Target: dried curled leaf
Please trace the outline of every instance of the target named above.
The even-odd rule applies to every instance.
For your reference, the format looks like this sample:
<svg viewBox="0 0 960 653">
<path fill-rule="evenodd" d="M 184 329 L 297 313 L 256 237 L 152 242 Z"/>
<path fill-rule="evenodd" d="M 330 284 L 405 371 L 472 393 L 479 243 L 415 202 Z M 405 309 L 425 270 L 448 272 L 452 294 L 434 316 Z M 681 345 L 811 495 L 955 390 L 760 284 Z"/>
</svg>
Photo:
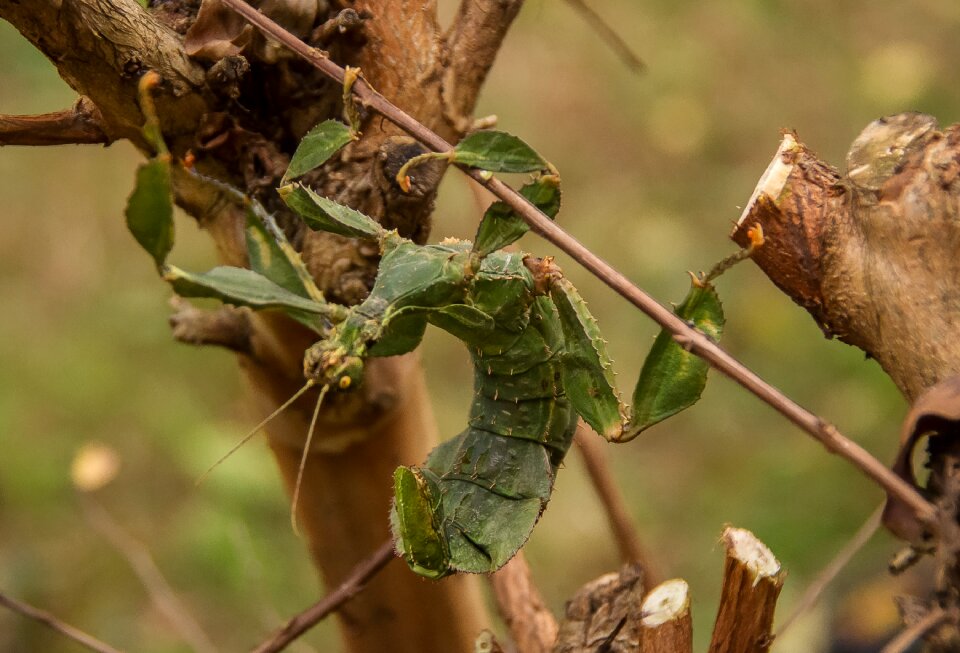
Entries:
<svg viewBox="0 0 960 653">
<path fill-rule="evenodd" d="M 919 489 L 913 466 L 913 459 L 916 446 L 924 436 L 957 438 L 960 434 L 960 376 L 953 376 L 941 381 L 927 390 L 917 398 L 903 423 L 901 431 L 901 447 L 891 469 L 901 478 Z M 924 528 L 917 518 L 913 509 L 889 494 L 883 516 L 883 523 L 893 534 L 907 541 L 918 542 L 923 534 Z"/>
</svg>

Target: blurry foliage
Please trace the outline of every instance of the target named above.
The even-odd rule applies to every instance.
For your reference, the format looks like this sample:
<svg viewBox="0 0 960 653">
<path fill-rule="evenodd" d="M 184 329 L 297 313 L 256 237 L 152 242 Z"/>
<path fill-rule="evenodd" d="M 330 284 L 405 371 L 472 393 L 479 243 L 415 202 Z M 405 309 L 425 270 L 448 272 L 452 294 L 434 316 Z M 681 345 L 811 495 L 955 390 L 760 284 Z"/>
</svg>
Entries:
<svg viewBox="0 0 960 653">
<path fill-rule="evenodd" d="M 94 439 L 114 446 L 123 460 L 118 479 L 96 495 L 115 517 L 146 543 L 196 617 L 223 650 L 242 650 L 319 595 L 312 568 L 287 523 L 287 503 L 262 439 L 246 447 L 196 490 L 193 479 L 250 425 L 235 364 L 228 353 L 173 344 L 166 324 L 168 291 L 123 226 L 123 208 L 140 157 L 125 143 L 110 147 L 4 148 L 0 153 L 0 306 L 0 586 L 121 647 L 148 652 L 184 650 L 120 557 L 85 523 L 69 481 L 70 459 L 82 445 Z M 520 135 L 561 169 L 565 188 L 559 223 L 661 300 L 684 296 L 687 269 L 703 269 L 734 248 L 726 235 L 777 146 L 780 127 L 794 128 L 819 155 L 837 165 L 859 130 L 875 117 L 906 110 L 929 111 L 945 125 L 957 120 L 960 91 L 954 62 L 960 57 L 960 6 L 952 0 L 852 3 L 749 0 L 722 2 L 604 0 L 595 6 L 641 54 L 650 69 L 641 77 L 626 70 L 563 3 L 529 0 L 506 43 L 482 97 L 478 115 L 499 114 L 499 127 Z M 714 374 L 700 405 L 618 448 L 610 458 L 645 540 L 668 574 L 690 581 L 699 647 L 709 633 L 719 589 L 722 553 L 714 545 L 724 522 L 751 529 L 773 549 L 790 573 L 779 609 L 783 616 L 810 579 L 881 500 L 879 490 L 734 384 Z M 728 317 L 724 346 L 802 404 L 828 418 L 883 460 L 891 460 L 904 403 L 880 369 L 856 350 L 824 339 L 811 320 L 748 263 L 718 281 Z M 541 587 L 556 610 L 580 584 L 618 565 L 605 523 L 576 456 L 571 456 L 548 511 L 526 549 Z M 6 24 L 0 23 L 0 113 L 31 113 L 61 109 L 75 98 L 50 65 Z M 657 328 L 562 255 L 558 261 L 585 296 L 609 341 L 623 391 L 629 392 Z M 461 430 L 469 401 L 470 367 L 455 340 L 431 329 L 422 352 L 443 433 Z M 883 534 L 845 571 L 828 601 L 776 651 L 816 651 L 840 596 L 881 573 L 895 543 Z M 461 175 L 450 174 L 443 184 L 432 237 L 472 236 L 487 199 L 479 199 Z M 0 651 L 78 649 L 30 622 L 0 611 Z M 191 222 L 181 218 L 173 261 L 200 269 L 214 262 L 212 248 Z M 306 638 L 321 650 L 336 650 L 332 623 Z M 520 246 L 540 254 L 555 253 L 531 235 Z"/>
</svg>

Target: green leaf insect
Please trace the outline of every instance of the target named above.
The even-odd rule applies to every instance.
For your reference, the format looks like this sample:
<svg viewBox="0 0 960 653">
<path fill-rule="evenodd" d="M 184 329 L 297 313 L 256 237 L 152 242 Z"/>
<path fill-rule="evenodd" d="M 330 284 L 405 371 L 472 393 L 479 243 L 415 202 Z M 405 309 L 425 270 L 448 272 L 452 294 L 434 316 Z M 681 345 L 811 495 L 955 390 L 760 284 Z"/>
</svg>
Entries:
<svg viewBox="0 0 960 653">
<path fill-rule="evenodd" d="M 514 237 L 490 236 L 480 248 L 469 242 L 449 239 L 439 244 L 419 245 L 357 218 L 357 212 L 324 199 L 322 221 L 307 221 L 336 233 L 365 234 L 378 242 L 383 253 L 376 281 L 366 301 L 352 308 L 305 354 L 304 369 L 309 382 L 344 392 L 357 386 L 365 358 L 406 353 L 418 345 L 428 323 L 450 332 L 467 346 L 473 360 L 475 393 L 465 429 L 433 450 L 422 465 L 400 467 L 394 475 L 395 500 L 390 520 L 398 550 L 414 572 L 433 579 L 455 572 L 489 573 L 503 566 L 526 541 L 549 500 L 556 474 L 571 443 L 579 416 L 611 442 L 633 438 L 646 418 L 622 405 L 614 383 L 611 363 L 597 325 L 578 292 L 551 260 L 489 248 L 489 243 L 506 244 Z M 560 197 L 554 180 L 542 180 L 528 192 L 555 213 Z M 314 197 L 296 186 L 282 195 L 291 207 L 316 210 L 304 201 Z"/>
<path fill-rule="evenodd" d="M 350 127 L 336 120 L 327 120 L 320 123 L 313 128 L 304 136 L 293 155 L 281 183 L 283 185 L 322 165 L 335 153 L 355 137 Z"/>
<path fill-rule="evenodd" d="M 437 244 L 419 245 L 385 229 L 369 217 L 294 183 L 280 189 L 281 198 L 313 229 L 376 241 L 382 254 L 377 277 L 367 299 L 350 308 L 324 301 L 297 255 L 263 208 L 234 190 L 226 190 L 248 208 L 247 243 L 251 269 L 220 267 L 205 273 L 191 273 L 164 263 L 170 248 L 160 236 L 138 237 L 176 291 L 186 297 L 213 297 L 240 306 L 284 311 L 322 336 L 304 355 L 305 386 L 273 415 L 315 385 L 321 388 L 319 403 L 328 391 L 349 392 L 362 383 L 365 359 L 409 353 L 420 343 L 428 323 L 447 331 L 467 345 L 474 367 L 474 396 L 465 429 L 435 448 L 421 465 L 399 467 L 395 473 L 391 525 L 398 551 L 415 573 L 434 580 L 455 572 L 491 573 L 503 566 L 525 543 L 550 499 L 556 475 L 572 440 L 580 417 L 610 442 L 630 439 L 649 425 L 691 404 L 700 394 L 705 370 L 672 340 L 659 338 L 642 373 L 631 412 L 621 401 L 613 379 L 612 365 L 595 320 L 581 297 L 552 260 L 502 249 L 522 236 L 528 228 L 510 208 L 498 202 L 489 208 L 478 230 L 476 243 L 449 239 Z M 522 194 L 551 218 L 559 211 L 561 189 L 554 170 L 517 138 L 503 134 L 478 131 L 457 147 L 457 162 L 497 171 L 546 171 L 521 190 Z M 712 337 L 718 337 L 723 320 L 708 276 L 677 312 Z"/>
<path fill-rule="evenodd" d="M 550 166 L 536 151 L 519 138 L 508 133 L 497 131 L 484 130 L 474 132 L 459 142 L 454 149 L 453 161 L 466 166 L 494 172 L 520 173 L 537 171 L 546 169 Z"/>
<path fill-rule="evenodd" d="M 173 200 L 170 184 L 170 168 L 169 157 L 159 157 L 140 166 L 137 171 L 135 188 L 128 201 L 126 209 L 126 220 L 128 228 L 142 247 L 151 255 L 158 269 L 162 267 L 174 244 Z"/>
<path fill-rule="evenodd" d="M 707 362 L 682 347 L 670 332 L 664 329 L 657 337 L 646 359 L 633 395 L 633 433 L 637 434 L 694 404 L 700 397 L 705 387 L 709 366 Z M 715 289 L 709 282 L 703 282 L 694 277 L 688 295 L 674 311 L 677 315 L 714 340 L 719 340 L 725 322 L 721 304 Z"/>
</svg>

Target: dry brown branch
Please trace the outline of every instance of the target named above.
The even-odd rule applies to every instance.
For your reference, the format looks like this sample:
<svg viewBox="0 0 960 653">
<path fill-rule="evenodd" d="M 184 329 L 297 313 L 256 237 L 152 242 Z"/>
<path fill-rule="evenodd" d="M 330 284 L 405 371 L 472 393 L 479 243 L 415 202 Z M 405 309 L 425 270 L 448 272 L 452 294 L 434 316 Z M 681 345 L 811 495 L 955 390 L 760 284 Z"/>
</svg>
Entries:
<svg viewBox="0 0 960 653">
<path fill-rule="evenodd" d="M 934 628 L 945 621 L 951 615 L 946 611 L 939 608 L 935 608 L 929 612 L 926 616 L 903 630 L 881 650 L 881 653 L 904 653 L 910 649 L 914 643 Z"/>
<path fill-rule="evenodd" d="M 220 346 L 238 353 L 252 354 L 251 336 L 252 332 L 249 311 L 230 306 L 224 306 L 214 310 L 199 309 L 175 295 L 170 302 L 174 310 L 169 319 L 173 337 L 180 342 L 193 345 L 209 345 Z"/>
<path fill-rule="evenodd" d="M 565 615 L 560 627 L 553 653 L 593 653 L 600 650 L 609 653 L 634 653 L 638 648 L 641 617 L 641 605 L 645 584 L 642 572 L 636 564 L 626 564 L 617 572 L 606 574 L 582 586 L 566 604 Z"/>
<path fill-rule="evenodd" d="M 787 133 L 732 235 L 735 241 L 744 243 L 746 230 L 758 222 L 763 228 L 767 244 L 752 258 L 789 297 L 808 310 L 827 335 L 859 347 L 876 359 L 910 401 L 941 379 L 960 373 L 960 349 L 954 328 L 960 321 L 960 290 L 952 281 L 960 277 L 960 221 L 959 184 L 960 124 L 941 131 L 933 117 L 910 113 L 880 119 L 867 126 L 852 144 L 847 155 L 845 175 L 818 159 L 793 133 Z"/>
<path fill-rule="evenodd" d="M 641 608 L 640 653 L 692 653 L 693 646 L 689 588 L 685 581 L 678 579 L 665 581 L 656 587 L 644 598 Z"/>
<path fill-rule="evenodd" d="M 493 63 L 494 59 L 509 28 L 523 4 L 523 0 L 462 0 L 457 14 L 444 38 L 450 61 L 445 68 L 442 89 L 444 108 L 444 116 L 457 131 L 464 132 L 470 128 L 472 112 L 480 89 Z"/>
<path fill-rule="evenodd" d="M 284 649 L 299 637 L 330 614 L 335 612 L 362 591 L 368 582 L 391 561 L 395 558 L 395 554 L 392 541 L 388 541 L 358 565 L 345 581 L 316 604 L 292 618 L 265 641 L 253 650 L 253 653 L 274 653 Z"/>
<path fill-rule="evenodd" d="M 543 598 L 533 579 L 531 571 L 522 550 L 510 562 L 489 577 L 494 593 L 499 611 L 509 629 L 518 653 L 545 653 L 550 651 L 557 637 L 558 626 L 554 617 L 547 607 Z"/>
<path fill-rule="evenodd" d="M 831 424 L 802 407 L 737 360 L 702 333 L 692 328 L 567 233 L 528 202 L 518 193 L 496 177 L 488 178 L 479 171 L 471 169 L 468 174 L 516 211 L 533 230 L 566 253 L 656 322 L 682 340 L 687 348 L 775 409 L 790 421 L 822 443 L 829 451 L 845 458 L 890 494 L 899 498 L 914 511 L 923 522 L 935 520 L 935 508 L 912 487 L 894 474 L 862 447 L 843 435 Z M 356 98 L 363 104 L 379 113 L 435 152 L 449 152 L 453 148 L 448 142 L 390 102 L 361 79 L 353 88 Z M 241 0 L 222 0 L 273 39 L 277 40 L 332 78 L 342 82 L 344 70 L 319 52 L 311 48 Z"/>
<path fill-rule="evenodd" d="M 748 530 L 728 527 L 721 538 L 726 550 L 724 575 L 718 612 L 708 653 L 762 653 L 768 650 L 774 640 L 771 629 L 777 599 L 781 590 L 785 574 L 770 550 Z"/>
<path fill-rule="evenodd" d="M 646 65 L 612 26 L 589 5 L 583 0 L 567 0 L 567 3 L 579 13 L 583 19 L 633 72 L 640 73 L 646 71 Z"/>
<path fill-rule="evenodd" d="M 656 571 L 649 554 L 641 542 L 636 527 L 631 518 L 621 491 L 614 481 L 606 460 L 605 443 L 581 420 L 574 438 L 594 488 L 602 504 L 620 553 L 621 561 L 637 563 L 642 570 L 645 584 L 649 586 L 659 581 L 659 575 Z"/>
<path fill-rule="evenodd" d="M 48 612 L 41 610 L 21 601 L 11 598 L 0 591 L 0 604 L 19 614 L 42 624 L 61 634 L 75 642 L 97 653 L 121 653 L 119 650 L 60 620 Z"/>
<path fill-rule="evenodd" d="M 199 653 L 215 653 L 216 648 L 176 594 L 156 564 L 148 549 L 118 524 L 100 504 L 90 497 L 81 494 L 80 499 L 84 514 L 89 524 L 107 540 L 111 545 L 128 563 L 145 588 L 152 603 L 191 648 Z"/>
<path fill-rule="evenodd" d="M 82 97 L 69 109 L 45 114 L 25 116 L 0 115 L 0 146 L 9 145 L 39 146 L 68 144 L 103 144 L 108 145 L 112 142 L 105 131 L 102 123 L 103 119 L 98 108 L 88 98 Z"/>
<path fill-rule="evenodd" d="M 0 0 L 0 17 L 8 21 L 55 64 L 59 73 L 79 94 L 88 98 L 100 111 L 100 125 L 108 140 L 128 139 L 143 149 L 148 149 L 140 131 L 143 121 L 137 102 L 137 84 L 140 74 L 148 69 L 158 72 L 164 81 L 157 100 L 163 131 L 176 152 L 187 149 L 203 113 L 208 110 L 201 91 L 204 78 L 202 69 L 188 58 L 177 35 L 159 23 L 135 0 L 38 0 L 24 3 L 13 0 Z"/>
<path fill-rule="evenodd" d="M 826 588 L 837 576 L 872 537 L 880 526 L 884 506 L 880 506 L 873 512 L 858 530 L 813 581 L 798 601 L 792 612 L 782 623 L 777 630 L 776 637 L 781 639 L 790 626 L 794 623 L 816 604 Z"/>
</svg>

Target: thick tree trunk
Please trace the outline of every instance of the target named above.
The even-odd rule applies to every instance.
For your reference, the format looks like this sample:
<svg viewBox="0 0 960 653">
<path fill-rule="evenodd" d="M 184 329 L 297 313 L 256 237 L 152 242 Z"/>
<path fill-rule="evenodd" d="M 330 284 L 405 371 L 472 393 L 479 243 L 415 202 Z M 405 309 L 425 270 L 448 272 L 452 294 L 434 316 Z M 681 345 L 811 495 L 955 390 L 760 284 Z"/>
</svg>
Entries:
<svg viewBox="0 0 960 653">
<path fill-rule="evenodd" d="M 153 15 L 134 0 L 0 0 L 0 13 L 53 62 L 64 79 L 84 98 L 84 107 L 98 111 L 99 142 L 128 139 L 145 152 L 149 149 L 140 132 L 143 121 L 137 102 L 137 79 L 148 69 L 162 77 L 156 100 L 164 136 L 176 158 L 195 152 L 199 171 L 233 183 L 276 210 L 327 297 L 346 303 L 360 300 L 375 275 L 376 252 L 335 236 L 305 231 L 283 212 L 274 192 L 295 141 L 316 121 L 338 115 L 341 90 L 289 57 L 245 51 L 252 73 L 236 61 L 209 54 L 227 42 L 207 43 L 188 57 L 183 38 L 193 21 L 190 2 L 167 2 Z M 360 393 L 328 397 L 308 460 L 297 516 L 314 560 L 328 586 L 338 583 L 357 562 L 387 540 L 392 470 L 399 464 L 419 463 L 437 440 L 417 358 L 411 356 L 372 362 Z M 464 0 L 447 37 L 440 34 L 434 1 L 364 0 L 344 4 L 364 17 L 361 30 L 333 43 L 317 42 L 341 62 L 360 67 L 368 83 L 450 141 L 456 141 L 467 128 L 479 90 L 510 23 L 523 3 L 519 0 Z M 458 577 L 431 584 L 415 576 L 397 562 L 346 608 L 341 624 L 349 651 L 468 651 L 484 620 L 475 577 Z M 391 176 L 417 148 L 386 121 L 365 117 L 362 139 L 308 180 L 322 192 L 359 209 L 419 240 L 426 238 L 435 192 L 443 169 L 424 176 L 411 194 L 400 193 Z M 231 336 L 230 347 L 238 351 L 260 412 L 265 416 L 303 384 L 301 357 L 313 338 L 302 327 L 278 316 L 252 315 Z M 181 174 L 175 179 L 177 200 L 211 234 L 223 263 L 244 265 L 243 214 L 215 191 Z M 294 483 L 315 394 L 306 396 L 268 427 L 271 446 L 287 487 Z M 201 320 L 177 322 L 178 336 L 187 342 L 216 342 L 210 334 L 190 332 Z M 241 75 L 239 82 L 223 84 L 226 64 Z M 331 30 L 311 32 L 319 40 Z M 329 17 L 319 16 L 309 28 Z"/>
</svg>

